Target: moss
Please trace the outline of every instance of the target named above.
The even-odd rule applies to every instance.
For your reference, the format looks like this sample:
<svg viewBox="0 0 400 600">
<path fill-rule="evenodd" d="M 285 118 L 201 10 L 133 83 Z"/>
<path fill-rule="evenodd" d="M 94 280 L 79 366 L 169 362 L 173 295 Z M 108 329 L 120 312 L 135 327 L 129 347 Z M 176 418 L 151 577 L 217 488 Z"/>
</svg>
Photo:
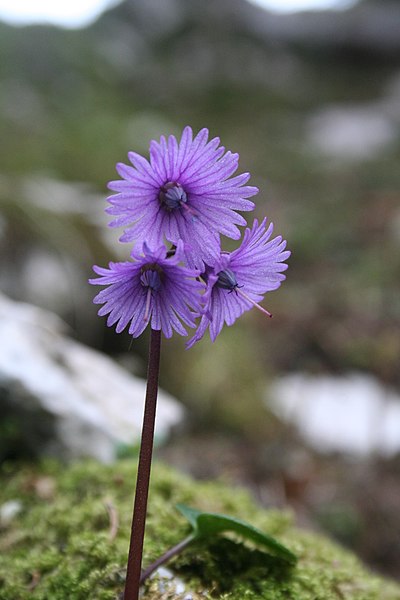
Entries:
<svg viewBox="0 0 400 600">
<path fill-rule="evenodd" d="M 35 600 L 116 600 L 122 591 L 131 515 L 134 463 L 127 460 L 110 466 L 99 465 L 92 462 L 78 463 L 68 467 L 49 462 L 38 467 L 20 467 L 4 465 L 1 475 L 0 506 L 11 500 L 20 500 L 21 511 L 8 521 L 3 521 L 1 532 L 0 600 L 18 600 L 29 597 Z M 175 559 L 171 566 L 191 593 L 193 599 L 208 598 L 247 600 L 263 599 L 270 600 L 400 600 L 400 587 L 369 573 L 354 556 L 324 538 L 295 528 L 290 515 L 277 511 L 266 511 L 257 507 L 246 493 L 217 483 L 195 482 L 162 465 L 156 464 L 153 471 L 148 521 L 143 564 L 147 564 L 187 534 L 187 524 L 173 506 L 180 502 L 211 511 L 233 514 L 276 536 L 299 556 L 298 566 L 291 568 L 255 549 L 245 547 L 237 540 L 219 537 L 207 546 L 193 546 Z M 182 597 L 174 591 L 161 591 L 158 580 L 151 580 L 146 587 L 145 600 L 163 600 Z M 118 518 L 118 531 L 111 535 L 112 524 Z"/>
</svg>

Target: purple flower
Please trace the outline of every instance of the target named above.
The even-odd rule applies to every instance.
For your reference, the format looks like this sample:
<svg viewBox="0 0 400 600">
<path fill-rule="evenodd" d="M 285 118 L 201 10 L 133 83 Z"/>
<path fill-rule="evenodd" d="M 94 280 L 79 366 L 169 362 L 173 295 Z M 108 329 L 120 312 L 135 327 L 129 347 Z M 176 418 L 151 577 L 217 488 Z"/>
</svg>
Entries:
<svg viewBox="0 0 400 600">
<path fill-rule="evenodd" d="M 159 143 L 153 140 L 150 145 L 150 162 L 134 152 L 129 152 L 128 156 L 133 167 L 118 162 L 116 169 L 122 180 L 109 182 L 109 188 L 117 193 L 108 198 L 111 205 L 106 211 L 116 217 L 109 225 L 113 227 L 122 226 L 127 227 L 120 241 L 127 242 L 134 241 L 140 245 L 145 241 L 152 247 L 159 247 L 165 238 L 175 246 L 180 239 L 184 242 L 187 265 L 191 267 L 203 269 L 203 263 L 213 264 L 220 254 L 219 233 L 235 239 L 241 237 L 237 225 L 246 225 L 246 220 L 235 211 L 248 211 L 254 209 L 254 203 L 246 199 L 258 193 L 258 188 L 245 185 L 251 175 L 246 173 L 232 177 L 238 166 L 238 154 L 233 154 L 220 145 L 219 137 L 208 141 L 208 129 L 202 129 L 193 140 L 192 129 L 187 126 L 183 131 L 180 143 L 172 134 L 167 140 L 163 135 Z"/>
<path fill-rule="evenodd" d="M 201 277 L 207 282 L 207 288 L 203 298 L 204 305 L 202 318 L 194 336 L 187 344 L 188 349 L 202 338 L 205 332 L 209 328 L 211 338 L 214 342 L 225 322 L 229 327 L 246 311 L 255 306 L 268 316 L 272 316 L 269 312 L 258 304 L 262 300 L 265 293 L 277 289 L 286 276 L 281 273 L 287 269 L 287 265 L 283 262 L 290 256 L 290 252 L 285 250 L 286 242 L 279 236 L 271 240 L 273 229 L 272 222 L 266 230 L 266 219 L 259 225 L 255 219 L 252 229 L 247 228 L 241 245 L 238 249 L 231 253 L 222 253 L 218 261 L 212 267 L 208 267 Z"/>
<path fill-rule="evenodd" d="M 109 268 L 93 267 L 99 278 L 89 280 L 90 284 L 107 286 L 105 290 L 100 291 L 94 299 L 94 303 L 105 305 L 97 312 L 101 316 L 108 314 L 107 326 L 116 325 L 116 332 L 120 333 L 129 325 L 129 334 L 137 338 L 150 322 L 151 329 L 162 330 L 167 339 L 172 336 L 173 329 L 181 335 L 188 335 L 180 320 L 190 327 L 194 327 L 194 315 L 191 310 L 199 311 L 201 298 L 200 292 L 204 289 L 204 285 L 196 279 L 200 272 L 178 265 L 183 259 L 183 243 L 179 242 L 173 256 L 168 257 L 165 246 L 161 246 L 156 250 L 151 250 L 145 242 L 141 253 L 135 249 L 131 255 L 134 260 L 125 262 L 109 263 Z"/>
</svg>

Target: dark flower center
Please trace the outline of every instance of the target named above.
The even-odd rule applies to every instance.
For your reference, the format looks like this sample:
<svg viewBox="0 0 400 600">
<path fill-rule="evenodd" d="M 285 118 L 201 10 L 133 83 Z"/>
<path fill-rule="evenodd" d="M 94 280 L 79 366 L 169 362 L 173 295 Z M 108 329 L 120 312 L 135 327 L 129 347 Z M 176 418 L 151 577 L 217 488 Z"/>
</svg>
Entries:
<svg viewBox="0 0 400 600">
<path fill-rule="evenodd" d="M 140 281 L 142 286 L 148 290 L 150 289 L 151 291 L 158 292 L 162 286 L 163 272 L 160 266 L 154 263 L 150 263 L 145 265 L 141 269 L 141 274 Z"/>
<path fill-rule="evenodd" d="M 158 197 L 160 202 L 163 207 L 169 211 L 171 211 L 178 208 L 182 208 L 187 202 L 187 195 L 180 183 L 176 182 L 168 182 L 161 187 Z"/>
<path fill-rule="evenodd" d="M 257 308 L 266 315 L 271 318 L 272 314 L 261 306 L 253 299 L 240 288 L 244 287 L 243 285 L 239 285 L 237 281 L 236 277 L 234 273 L 231 269 L 224 269 L 217 274 L 218 278 L 215 285 L 220 288 L 229 290 L 228 294 L 234 291 L 237 296 L 240 296 Z"/>
<path fill-rule="evenodd" d="M 229 269 L 225 269 L 218 273 L 218 279 L 215 286 L 232 291 L 239 287 L 236 277 L 233 271 Z"/>
</svg>

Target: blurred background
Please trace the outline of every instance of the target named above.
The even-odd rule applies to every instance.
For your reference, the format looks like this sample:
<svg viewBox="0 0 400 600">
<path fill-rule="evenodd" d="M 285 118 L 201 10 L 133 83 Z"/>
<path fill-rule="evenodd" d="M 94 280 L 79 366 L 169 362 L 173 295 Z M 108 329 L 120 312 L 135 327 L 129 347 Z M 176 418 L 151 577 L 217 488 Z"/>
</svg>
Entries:
<svg viewBox="0 0 400 600">
<path fill-rule="evenodd" d="M 0 289 L 11 300 L 29 303 L 58 314 L 68 326 L 69 336 L 114 358 L 134 374 L 145 377 L 148 335 L 134 341 L 107 328 L 92 303 L 93 291 L 87 284 L 92 265 L 129 257 L 129 246 L 117 243 L 118 232 L 106 228 L 106 182 L 115 178 L 115 162 L 126 161 L 129 149 L 147 155 L 149 140 L 170 133 L 178 135 L 187 123 L 195 130 L 206 127 L 229 149 L 240 153 L 240 172 L 251 171 L 251 183 L 258 186 L 256 217 L 267 215 L 292 252 L 285 284 L 266 298 L 264 305 L 275 315 L 272 322 L 253 310 L 222 332 L 214 346 L 207 337 L 189 352 L 179 336 L 164 342 L 160 385 L 185 407 L 185 418 L 157 450 L 157 456 L 200 479 L 219 477 L 248 487 L 263 506 L 292 506 L 299 523 L 325 531 L 352 549 L 377 570 L 397 578 L 400 571 L 400 341 L 399 330 L 400 304 L 400 2 L 393 0 L 362 0 L 358 2 L 210 0 L 131 0 L 93 3 L 83 15 L 39 13 L 15 15 L 18 2 L 0 1 Z M 24 458 L 11 396 L 2 376 L 4 365 L 18 362 L 18 352 L 10 357 L 3 337 L 0 364 L 1 460 Z M 10 318 L 11 303 L 0 311 L 3 322 Z M 226 250 L 236 247 L 232 241 L 224 240 Z M 39 348 L 31 346 L 33 365 Z"/>
</svg>

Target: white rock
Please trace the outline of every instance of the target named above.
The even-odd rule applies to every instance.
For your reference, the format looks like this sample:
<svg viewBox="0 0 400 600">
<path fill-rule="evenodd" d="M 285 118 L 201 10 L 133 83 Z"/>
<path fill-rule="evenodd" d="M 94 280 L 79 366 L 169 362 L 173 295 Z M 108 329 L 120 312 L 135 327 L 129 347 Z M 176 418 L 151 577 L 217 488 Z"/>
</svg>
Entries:
<svg viewBox="0 0 400 600">
<path fill-rule="evenodd" d="M 400 398 L 394 391 L 384 387 L 374 376 L 355 373 L 342 376 L 315 376 L 298 373 L 285 376 L 274 382 L 268 391 L 268 406 L 281 418 L 286 422 L 295 425 L 306 440 L 320 452 L 343 452 L 358 455 L 367 455 L 374 453 L 389 457 L 400 451 Z"/>
<path fill-rule="evenodd" d="M 158 588 L 161 594 L 169 594 L 172 592 L 176 595 L 180 595 L 185 593 L 186 589 L 185 583 L 172 572 L 172 571 L 165 567 L 161 566 L 153 573 L 151 577 L 158 579 Z"/>
<path fill-rule="evenodd" d="M 329 106 L 319 111 L 310 118 L 307 128 L 307 135 L 308 141 L 312 148 L 326 156 L 343 161 L 362 160 L 372 158 L 387 148 L 398 137 L 398 129 L 395 123 L 379 106 L 367 105 L 369 106 Z"/>
<path fill-rule="evenodd" d="M 145 393 L 145 381 L 131 375 L 109 358 L 67 337 L 64 333 L 64 324 L 53 314 L 28 304 L 17 303 L 0 295 L 0 386 L 5 392 L 0 397 L 0 412 L 14 410 L 26 430 L 32 432 L 32 440 L 44 429 L 41 421 L 47 422 L 50 428 L 42 438 L 43 445 L 38 453 L 60 455 L 69 457 L 88 456 L 105 461 L 113 460 L 117 443 L 135 444 L 140 436 Z M 172 397 L 160 390 L 157 413 L 156 436 L 161 439 L 182 419 L 183 409 Z"/>
<path fill-rule="evenodd" d="M 32 247 L 26 257 L 26 259 L 19 270 L 19 275 L 22 281 L 22 286 L 24 294 L 24 299 L 47 310 L 56 310 L 60 314 L 67 314 L 72 305 L 71 290 L 75 292 L 81 283 L 79 270 L 76 264 L 69 257 Z M 78 294 L 74 293 L 74 298 L 78 297 Z"/>
<path fill-rule="evenodd" d="M 21 181 L 21 191 L 25 201 L 40 209 L 44 209 L 52 213 L 63 216 L 72 215 L 86 215 L 101 198 L 101 197 L 95 194 L 90 186 L 86 184 L 77 182 L 66 182 L 44 176 L 37 175 L 23 178 Z"/>
<path fill-rule="evenodd" d="M 0 505 L 0 525 L 4 527 L 8 526 L 11 522 L 22 510 L 23 506 L 20 500 L 10 500 Z"/>
</svg>

